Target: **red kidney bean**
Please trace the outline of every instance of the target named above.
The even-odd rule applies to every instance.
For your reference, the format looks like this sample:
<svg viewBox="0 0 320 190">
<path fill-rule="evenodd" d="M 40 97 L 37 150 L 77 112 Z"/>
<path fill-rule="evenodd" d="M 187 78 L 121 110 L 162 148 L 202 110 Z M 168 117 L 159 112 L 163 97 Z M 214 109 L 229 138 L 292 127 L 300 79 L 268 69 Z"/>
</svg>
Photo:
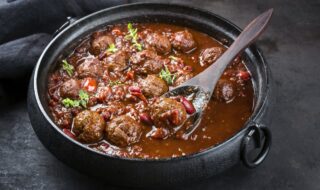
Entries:
<svg viewBox="0 0 320 190">
<path fill-rule="evenodd" d="M 186 110 L 186 111 L 188 114 L 192 114 L 196 112 L 196 110 L 191 102 L 186 99 L 185 97 L 181 97 L 181 102 L 184 106 Z"/>
<path fill-rule="evenodd" d="M 135 86 L 131 86 L 128 88 L 131 93 L 142 93 L 141 89 L 139 88 L 141 87 Z"/>
<path fill-rule="evenodd" d="M 141 113 L 139 116 L 139 117 L 141 121 L 142 122 L 148 125 L 153 125 L 152 119 L 151 118 L 149 114 L 145 113 Z"/>
<path fill-rule="evenodd" d="M 75 135 L 71 133 L 72 132 L 68 129 L 64 128 L 63 131 L 64 133 L 73 139 L 76 139 Z"/>
<path fill-rule="evenodd" d="M 247 71 L 240 71 L 237 75 L 239 78 L 245 81 L 249 80 L 251 77 L 250 73 Z"/>
</svg>

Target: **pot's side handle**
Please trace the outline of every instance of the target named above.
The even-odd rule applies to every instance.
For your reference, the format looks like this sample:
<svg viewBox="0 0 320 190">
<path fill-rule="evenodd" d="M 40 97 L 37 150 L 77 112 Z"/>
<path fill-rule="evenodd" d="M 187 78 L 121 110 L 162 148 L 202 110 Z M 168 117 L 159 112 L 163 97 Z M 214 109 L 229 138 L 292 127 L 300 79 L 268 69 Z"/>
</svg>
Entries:
<svg viewBox="0 0 320 190">
<path fill-rule="evenodd" d="M 67 21 L 63 24 L 54 32 L 53 37 L 54 37 L 60 33 L 60 32 L 73 23 L 77 20 L 79 19 L 76 17 L 69 17 L 71 16 L 67 17 Z"/>
<path fill-rule="evenodd" d="M 248 129 L 248 131 L 245 136 L 242 142 L 241 149 L 241 158 L 245 166 L 249 168 L 253 168 L 258 166 L 259 165 L 264 161 L 268 154 L 271 146 L 272 140 L 271 132 L 270 131 L 266 126 L 257 124 L 252 124 Z M 249 159 L 248 155 L 250 151 L 249 150 L 249 144 L 251 140 L 255 140 L 256 148 L 261 148 L 261 150 L 257 156 L 253 159 Z M 264 142 L 262 144 L 262 138 L 264 138 Z"/>
</svg>

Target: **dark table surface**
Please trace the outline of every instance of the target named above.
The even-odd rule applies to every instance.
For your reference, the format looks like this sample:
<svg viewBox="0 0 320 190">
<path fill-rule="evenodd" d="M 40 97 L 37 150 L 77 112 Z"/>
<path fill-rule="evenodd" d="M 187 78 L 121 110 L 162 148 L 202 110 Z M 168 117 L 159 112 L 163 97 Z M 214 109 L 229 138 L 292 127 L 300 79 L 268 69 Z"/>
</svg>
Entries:
<svg viewBox="0 0 320 190">
<path fill-rule="evenodd" d="M 216 13 L 230 20 L 239 26 L 242 27 L 260 13 L 269 8 L 273 7 L 275 12 L 270 26 L 258 42 L 271 68 L 274 80 L 270 128 L 273 133 L 273 146 L 268 158 L 260 167 L 249 171 L 241 163 L 226 172 L 207 180 L 181 189 L 245 189 L 320 189 L 320 84 L 320 0 L 305 1 L 293 0 L 259 0 L 253 1 L 228 0 L 206 1 L 194 0 L 192 1 L 174 1 L 199 7 Z M 70 168 L 59 161 L 44 148 L 35 135 L 30 124 L 26 108 L 26 102 L 24 98 L 10 98 L 1 101 L 0 108 L 0 189 L 118 189 L 86 176 Z"/>
</svg>

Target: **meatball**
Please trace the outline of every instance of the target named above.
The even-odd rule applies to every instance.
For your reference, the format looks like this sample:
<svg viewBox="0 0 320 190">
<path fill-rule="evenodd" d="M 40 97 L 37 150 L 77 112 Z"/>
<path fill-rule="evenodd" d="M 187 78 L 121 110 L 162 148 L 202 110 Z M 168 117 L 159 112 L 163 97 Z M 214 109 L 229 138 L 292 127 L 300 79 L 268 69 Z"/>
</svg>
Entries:
<svg viewBox="0 0 320 190">
<path fill-rule="evenodd" d="M 91 58 L 86 58 L 84 62 L 80 64 L 77 68 L 77 72 L 80 78 L 90 77 L 94 77 L 93 78 L 102 76 L 103 72 L 101 66 L 101 65 L 98 59 L 90 57 Z"/>
<path fill-rule="evenodd" d="M 170 98 L 160 98 L 154 102 L 151 106 L 151 118 L 156 126 L 159 127 L 164 127 L 168 128 L 174 126 L 178 126 L 183 124 L 187 117 L 187 114 L 185 108 L 182 103 Z"/>
<path fill-rule="evenodd" d="M 130 117 L 126 115 L 122 115 L 122 116 L 114 118 L 107 124 L 106 131 L 107 138 L 113 143 L 119 146 L 124 147 L 134 143 L 138 142 L 142 133 L 142 126 L 136 121 Z"/>
<path fill-rule="evenodd" d="M 103 134 L 105 127 L 105 122 L 103 118 L 97 112 L 86 110 L 84 110 L 77 115 L 74 120 L 74 125 L 72 129 L 78 140 L 85 143 L 94 143 L 99 141 L 103 138 Z"/>
<path fill-rule="evenodd" d="M 132 68 L 139 74 L 143 74 L 148 73 L 156 74 L 160 72 L 166 60 L 157 55 L 155 51 L 151 50 L 144 50 L 142 51 L 137 53 L 133 55 L 130 59 L 130 63 L 132 64 Z"/>
<path fill-rule="evenodd" d="M 61 97 L 66 98 L 73 98 L 73 99 L 77 98 L 80 90 L 80 82 L 78 80 L 72 79 L 68 79 L 70 80 L 65 81 L 60 88 L 60 93 Z"/>
<path fill-rule="evenodd" d="M 161 34 L 157 33 L 151 33 L 147 35 L 145 40 L 147 44 L 154 48 L 155 48 L 156 51 L 161 54 L 165 54 L 170 53 L 171 49 L 171 44 L 168 38 L 165 36 Z"/>
<path fill-rule="evenodd" d="M 164 60 L 159 57 L 156 57 L 158 58 L 152 60 L 148 60 L 144 63 L 143 67 L 139 70 L 138 69 L 138 73 L 149 73 L 156 74 L 160 72 L 163 67 L 165 60 Z"/>
<path fill-rule="evenodd" d="M 214 97 L 218 100 L 220 101 L 229 103 L 230 102 L 235 98 L 235 84 L 232 82 L 228 80 L 224 79 L 220 79 L 217 84 L 214 91 Z"/>
<path fill-rule="evenodd" d="M 114 71 L 121 71 L 127 68 L 128 56 L 128 54 L 124 51 L 117 51 L 117 52 L 111 55 L 106 58 L 106 61 L 108 68 L 112 69 Z"/>
<path fill-rule="evenodd" d="M 165 81 L 163 80 L 159 77 L 155 75 L 148 75 L 147 78 L 144 79 L 139 82 L 141 83 L 139 83 L 142 89 L 143 94 L 148 97 L 151 97 L 160 96 L 166 92 L 168 91 L 168 87 Z"/>
<path fill-rule="evenodd" d="M 91 40 L 91 52 L 95 55 L 99 55 L 101 52 L 106 50 L 110 45 L 114 43 L 114 39 L 110 35 L 106 35 L 102 32 L 97 32 L 93 34 Z"/>
<path fill-rule="evenodd" d="M 194 39 L 193 38 L 192 34 L 187 30 L 183 31 L 175 32 L 173 35 L 172 46 L 176 49 L 183 52 L 187 52 L 190 51 L 196 47 L 196 43 Z"/>
<path fill-rule="evenodd" d="M 223 48 L 219 47 L 211 47 L 213 48 L 208 48 L 204 50 L 200 53 L 199 60 L 201 66 L 209 65 L 216 61 L 222 54 L 224 52 Z"/>
<path fill-rule="evenodd" d="M 146 50 L 144 50 L 140 52 L 135 53 L 130 59 L 130 62 L 134 64 L 141 64 L 147 60 L 154 59 L 157 57 L 157 53 L 155 51 L 148 49 Z"/>
</svg>

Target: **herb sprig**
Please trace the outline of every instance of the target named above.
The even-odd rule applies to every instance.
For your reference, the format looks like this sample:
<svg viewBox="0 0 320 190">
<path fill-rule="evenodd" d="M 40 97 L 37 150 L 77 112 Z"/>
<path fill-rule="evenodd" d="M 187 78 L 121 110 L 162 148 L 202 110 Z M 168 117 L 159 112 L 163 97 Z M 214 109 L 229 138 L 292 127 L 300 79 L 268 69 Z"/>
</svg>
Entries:
<svg viewBox="0 0 320 190">
<path fill-rule="evenodd" d="M 79 100 L 73 100 L 69 98 L 66 98 L 62 100 L 63 105 L 68 108 L 71 107 L 79 107 L 80 105 Z"/>
<path fill-rule="evenodd" d="M 138 41 L 138 36 L 137 32 L 138 30 L 137 28 L 133 28 L 132 24 L 130 23 L 129 22 L 127 26 L 128 30 L 128 34 L 124 37 L 126 38 L 124 39 L 131 40 L 132 44 L 134 45 L 131 45 L 137 49 L 137 50 L 142 51 L 142 43 L 141 45 Z"/>
<path fill-rule="evenodd" d="M 168 83 L 166 84 L 172 85 L 175 79 L 176 79 L 176 75 L 171 73 L 168 68 L 169 67 L 165 66 L 165 69 L 162 69 L 159 74 L 160 78 L 166 81 Z"/>
<path fill-rule="evenodd" d="M 114 43 L 113 43 L 109 45 L 109 48 L 105 51 L 112 53 L 114 53 L 118 51 L 118 50 L 115 45 Z"/>
<path fill-rule="evenodd" d="M 63 70 L 65 70 L 69 76 L 72 76 L 73 75 L 74 67 L 74 66 L 68 63 L 66 59 L 62 60 L 62 66 Z"/>
<path fill-rule="evenodd" d="M 87 106 L 88 100 L 89 102 L 89 97 L 88 93 L 82 90 L 80 90 L 79 93 L 79 99 L 77 100 L 73 100 L 69 98 L 66 98 L 62 100 L 62 104 L 66 107 L 68 108 L 71 107 L 78 107 L 83 106 L 81 107 L 86 108 Z"/>
<path fill-rule="evenodd" d="M 88 93 L 82 90 L 80 90 L 79 93 L 80 100 L 78 101 L 80 101 L 80 105 L 82 105 L 85 109 L 87 106 L 87 104 L 89 100 L 89 96 Z"/>
</svg>

